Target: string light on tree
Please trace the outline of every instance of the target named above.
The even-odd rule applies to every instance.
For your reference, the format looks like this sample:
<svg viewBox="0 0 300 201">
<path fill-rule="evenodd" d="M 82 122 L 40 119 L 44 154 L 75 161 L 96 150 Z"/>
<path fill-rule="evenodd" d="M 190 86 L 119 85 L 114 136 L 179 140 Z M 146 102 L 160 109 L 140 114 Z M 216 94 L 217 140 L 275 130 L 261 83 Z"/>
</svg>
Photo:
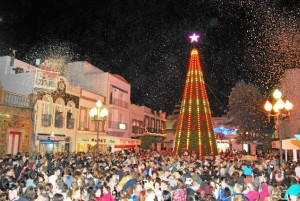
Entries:
<svg viewBox="0 0 300 201">
<path fill-rule="evenodd" d="M 180 112 L 176 130 L 175 151 L 177 155 L 183 152 L 195 153 L 198 157 L 202 157 L 206 155 L 217 155 L 217 147 L 214 134 L 212 122 L 211 113 L 210 107 L 207 95 L 205 85 L 199 53 L 197 48 L 192 48 L 190 56 L 187 75 L 182 98 Z M 195 33 L 189 37 L 192 43 L 198 42 L 200 36 Z"/>
</svg>

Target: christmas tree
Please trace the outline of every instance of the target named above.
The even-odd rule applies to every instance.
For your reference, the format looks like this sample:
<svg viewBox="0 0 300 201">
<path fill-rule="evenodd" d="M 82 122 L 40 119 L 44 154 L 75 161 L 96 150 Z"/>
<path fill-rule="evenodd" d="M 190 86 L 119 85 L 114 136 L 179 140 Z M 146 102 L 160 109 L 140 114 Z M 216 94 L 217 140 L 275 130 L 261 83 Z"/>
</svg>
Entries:
<svg viewBox="0 0 300 201">
<path fill-rule="evenodd" d="M 197 48 L 192 48 L 190 56 L 188 69 L 182 98 L 181 103 L 180 112 L 176 129 L 176 133 L 175 150 L 176 155 L 186 151 L 196 154 L 199 158 L 207 155 L 217 155 L 217 147 L 213 127 L 210 107 L 207 95 L 206 90 L 202 69 L 199 53 Z M 199 37 L 194 32 L 193 36 L 190 36 L 192 42 L 198 42 Z"/>
</svg>

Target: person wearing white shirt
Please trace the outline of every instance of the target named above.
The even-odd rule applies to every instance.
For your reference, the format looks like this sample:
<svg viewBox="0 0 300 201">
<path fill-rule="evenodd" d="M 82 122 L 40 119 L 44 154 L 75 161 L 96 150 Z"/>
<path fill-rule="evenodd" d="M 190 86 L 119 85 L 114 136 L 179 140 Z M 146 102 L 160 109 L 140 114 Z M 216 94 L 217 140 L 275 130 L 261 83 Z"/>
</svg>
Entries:
<svg viewBox="0 0 300 201">
<path fill-rule="evenodd" d="M 295 168 L 295 172 L 297 177 L 300 178 L 300 163 L 298 162 L 296 167 Z"/>
<path fill-rule="evenodd" d="M 56 181 L 57 181 L 57 179 L 61 174 L 61 169 L 58 167 L 57 166 L 54 170 L 53 176 L 52 174 L 48 179 L 50 184 L 51 183 L 53 187 L 53 192 L 54 194 L 59 192 L 59 190 L 58 192 L 59 188 Z"/>
</svg>

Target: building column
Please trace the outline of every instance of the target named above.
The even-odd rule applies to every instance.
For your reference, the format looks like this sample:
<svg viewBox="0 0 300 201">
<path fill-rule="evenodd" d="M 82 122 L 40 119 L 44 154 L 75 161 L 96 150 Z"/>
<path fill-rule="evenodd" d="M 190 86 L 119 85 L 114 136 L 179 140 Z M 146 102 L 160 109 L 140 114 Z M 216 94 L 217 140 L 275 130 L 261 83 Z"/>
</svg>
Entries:
<svg viewBox="0 0 300 201">
<path fill-rule="evenodd" d="M 297 149 L 293 149 L 293 161 L 296 161 L 297 163 Z"/>
</svg>

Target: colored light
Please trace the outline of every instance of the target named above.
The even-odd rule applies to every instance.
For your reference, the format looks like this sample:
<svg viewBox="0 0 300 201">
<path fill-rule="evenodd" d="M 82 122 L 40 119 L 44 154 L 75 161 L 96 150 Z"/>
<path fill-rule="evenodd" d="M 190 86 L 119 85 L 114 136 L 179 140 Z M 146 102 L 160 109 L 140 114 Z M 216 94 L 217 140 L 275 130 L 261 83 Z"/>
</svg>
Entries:
<svg viewBox="0 0 300 201">
<path fill-rule="evenodd" d="M 196 35 L 196 33 L 192 33 L 194 34 L 188 37 L 191 39 L 191 43 L 196 42 L 198 42 L 198 37 L 199 39 L 200 35 Z"/>
</svg>

